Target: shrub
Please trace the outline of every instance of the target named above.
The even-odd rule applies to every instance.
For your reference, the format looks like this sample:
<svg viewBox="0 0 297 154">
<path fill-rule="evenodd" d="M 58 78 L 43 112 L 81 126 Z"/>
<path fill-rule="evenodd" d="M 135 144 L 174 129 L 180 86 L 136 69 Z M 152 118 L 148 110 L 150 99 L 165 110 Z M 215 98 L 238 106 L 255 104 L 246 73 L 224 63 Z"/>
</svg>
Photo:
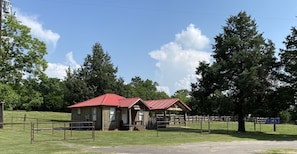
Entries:
<svg viewBox="0 0 297 154">
<path fill-rule="evenodd" d="M 283 111 L 281 111 L 280 114 L 280 119 L 281 123 L 288 123 L 290 121 L 291 115 L 289 111 L 287 110 Z"/>
</svg>

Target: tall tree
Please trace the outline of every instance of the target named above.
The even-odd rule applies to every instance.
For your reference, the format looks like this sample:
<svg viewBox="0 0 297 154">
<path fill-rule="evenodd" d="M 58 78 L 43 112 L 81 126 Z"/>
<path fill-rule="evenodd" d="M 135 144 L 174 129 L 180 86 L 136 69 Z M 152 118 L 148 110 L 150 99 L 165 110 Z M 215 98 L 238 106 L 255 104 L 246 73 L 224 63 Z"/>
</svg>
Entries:
<svg viewBox="0 0 297 154">
<path fill-rule="evenodd" d="M 63 80 L 64 86 L 64 96 L 65 106 L 67 106 L 83 101 L 88 99 L 92 97 L 93 96 L 93 92 L 91 88 L 90 90 L 86 83 L 79 75 L 79 74 L 78 70 L 71 70 L 69 67 L 67 71 L 66 69 L 66 76 L 64 82 Z"/>
<path fill-rule="evenodd" d="M 235 109 L 235 114 L 238 115 L 238 132 L 245 132 L 245 116 L 250 113 L 253 113 L 255 109 L 259 108 L 264 100 L 265 96 L 272 86 L 273 75 L 272 73 L 275 66 L 276 60 L 274 56 L 274 44 L 269 40 L 265 40 L 262 35 L 258 33 L 256 22 L 244 12 L 240 12 L 238 15 L 230 17 L 227 21 L 227 25 L 223 27 L 223 32 L 215 37 L 215 43 L 213 47 L 214 51 L 214 62 L 210 67 L 213 69 L 210 69 L 216 77 L 214 81 L 209 81 L 216 86 L 215 90 L 219 90 L 223 94 L 231 99 Z M 212 93 L 206 95 L 210 96 L 213 95 L 213 91 L 209 91 Z"/>
<path fill-rule="evenodd" d="M 282 80 L 283 81 L 289 84 L 292 89 L 294 89 L 295 93 L 295 95 L 293 96 L 297 97 L 297 31 L 296 27 L 292 27 L 291 30 L 291 34 L 287 36 L 285 41 L 283 42 L 285 46 L 285 49 L 281 49 L 280 51 L 281 63 L 283 67 L 282 67 L 284 71 Z"/>
<path fill-rule="evenodd" d="M 20 83 L 22 79 L 25 75 L 33 77 L 39 79 L 45 77 L 45 73 L 44 72 L 47 66 L 47 63 L 44 57 L 46 53 L 46 47 L 45 43 L 35 38 L 30 35 L 30 28 L 22 24 L 18 21 L 12 16 L 8 15 L 3 19 L 2 36 L 2 44 L 0 52 L 0 82 L 14 85 Z"/>
<path fill-rule="evenodd" d="M 106 93 L 110 93 L 114 92 L 115 85 L 117 82 L 116 74 L 118 70 L 118 68 L 114 66 L 111 62 L 111 58 L 109 54 L 106 52 L 104 52 L 102 47 L 99 43 L 95 43 L 95 44 L 92 48 L 92 55 L 88 55 L 85 59 L 85 61 L 80 71 L 80 74 L 83 79 L 87 84 L 88 87 L 94 89 L 94 96 L 98 96 Z"/>
<path fill-rule="evenodd" d="M 297 31 L 296 27 L 292 27 L 291 30 L 291 34 L 287 36 L 284 42 L 285 48 L 280 50 L 281 51 L 280 54 L 282 70 L 280 71 L 281 73 L 281 81 L 284 82 L 283 85 L 286 85 L 287 89 L 293 91 L 293 94 L 289 95 L 285 95 L 291 98 L 291 105 L 293 105 L 295 106 L 294 110 L 297 110 L 296 108 L 297 88 Z"/>
</svg>

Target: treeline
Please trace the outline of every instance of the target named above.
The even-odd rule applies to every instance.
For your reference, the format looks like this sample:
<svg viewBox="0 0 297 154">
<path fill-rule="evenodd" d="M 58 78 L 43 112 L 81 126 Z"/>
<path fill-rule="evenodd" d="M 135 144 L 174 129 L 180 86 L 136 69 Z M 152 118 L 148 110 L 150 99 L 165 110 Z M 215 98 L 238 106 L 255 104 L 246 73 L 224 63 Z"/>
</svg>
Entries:
<svg viewBox="0 0 297 154">
<path fill-rule="evenodd" d="M 104 52 L 100 44 L 96 42 L 92 49 L 92 54 L 86 56 L 84 64 L 80 68 L 72 70 L 70 67 L 66 72 L 67 76 L 62 80 L 55 78 L 49 78 L 45 76 L 41 78 L 30 78 L 22 79 L 19 84 L 0 84 L 0 97 L 5 103 L 5 109 L 12 110 L 24 110 L 47 111 L 69 111 L 67 106 L 101 95 L 107 93 L 113 93 L 121 95 L 125 97 L 140 97 L 145 100 L 167 98 L 169 97 L 165 92 L 161 92 L 157 90 L 158 83 L 148 79 L 144 80 L 137 76 L 131 79 L 130 83 L 126 84 L 122 78 L 116 75 L 118 69 L 114 67 L 111 61 L 111 58 L 108 53 Z"/>
<path fill-rule="evenodd" d="M 61 80 L 57 78 L 49 78 L 44 72 L 47 67 L 47 63 L 44 57 L 47 53 L 45 43 L 31 36 L 29 28 L 19 22 L 7 14 L 3 20 L 2 33 L 2 41 L 0 57 L 0 101 L 4 102 L 5 110 L 28 110 L 51 111 L 68 111 L 67 106 L 107 93 L 113 93 L 121 95 L 125 97 L 140 97 L 145 100 L 166 98 L 170 97 L 165 92 L 161 92 L 157 90 L 158 83 L 147 79 L 142 79 L 138 76 L 133 77 L 130 83 L 125 83 L 123 78 L 117 76 L 118 68 L 112 64 L 110 55 L 104 51 L 102 47 L 99 43 L 95 43 L 92 48 L 92 54 L 86 56 L 83 65 L 77 69 L 70 69 L 66 70 L 67 76 Z"/>
</svg>

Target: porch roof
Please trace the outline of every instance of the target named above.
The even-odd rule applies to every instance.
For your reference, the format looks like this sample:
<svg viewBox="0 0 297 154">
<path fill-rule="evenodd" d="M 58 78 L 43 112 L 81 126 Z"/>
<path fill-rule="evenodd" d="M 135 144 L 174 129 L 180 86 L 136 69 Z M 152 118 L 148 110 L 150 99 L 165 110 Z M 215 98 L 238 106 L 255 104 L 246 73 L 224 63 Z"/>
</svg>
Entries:
<svg viewBox="0 0 297 154">
<path fill-rule="evenodd" d="M 191 111 L 191 108 L 187 106 L 187 105 L 177 98 L 170 98 L 168 99 L 152 100 L 144 101 L 144 103 L 148 106 L 150 110 L 167 110 L 171 107 L 177 107 L 177 106 L 181 108 L 184 111 Z"/>
<path fill-rule="evenodd" d="M 139 101 L 141 101 L 143 104 L 143 102 L 140 98 L 136 97 L 138 98 L 130 98 L 122 99 L 119 101 L 120 105 L 120 107 L 126 107 L 130 108 Z"/>
</svg>

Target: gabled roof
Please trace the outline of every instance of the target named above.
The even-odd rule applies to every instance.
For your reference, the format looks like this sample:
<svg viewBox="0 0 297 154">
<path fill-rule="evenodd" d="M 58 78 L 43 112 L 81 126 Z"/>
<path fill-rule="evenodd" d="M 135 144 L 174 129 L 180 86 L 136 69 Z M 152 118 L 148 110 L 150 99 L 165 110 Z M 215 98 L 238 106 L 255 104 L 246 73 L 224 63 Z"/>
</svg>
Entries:
<svg viewBox="0 0 297 154">
<path fill-rule="evenodd" d="M 120 106 L 120 100 L 126 99 L 127 98 L 114 94 L 105 94 L 100 96 L 81 102 L 70 106 L 67 108 L 83 107 L 100 106 Z"/>
<path fill-rule="evenodd" d="M 120 105 L 118 106 L 122 107 L 126 107 L 130 108 L 139 101 L 143 102 L 140 98 L 136 97 L 138 98 L 129 98 L 123 99 L 119 101 Z"/>
<path fill-rule="evenodd" d="M 191 111 L 191 110 L 187 105 L 177 98 L 170 98 L 168 99 L 152 100 L 144 101 L 144 103 L 148 106 L 150 110 L 166 110 L 173 106 L 175 104 L 184 109 L 184 110 Z"/>
<path fill-rule="evenodd" d="M 140 101 L 145 105 L 143 101 L 139 98 L 127 98 L 114 94 L 106 94 L 99 96 L 82 102 L 69 106 L 68 108 L 84 107 L 101 106 L 109 106 L 124 107 L 131 108 L 132 106 Z"/>
</svg>

